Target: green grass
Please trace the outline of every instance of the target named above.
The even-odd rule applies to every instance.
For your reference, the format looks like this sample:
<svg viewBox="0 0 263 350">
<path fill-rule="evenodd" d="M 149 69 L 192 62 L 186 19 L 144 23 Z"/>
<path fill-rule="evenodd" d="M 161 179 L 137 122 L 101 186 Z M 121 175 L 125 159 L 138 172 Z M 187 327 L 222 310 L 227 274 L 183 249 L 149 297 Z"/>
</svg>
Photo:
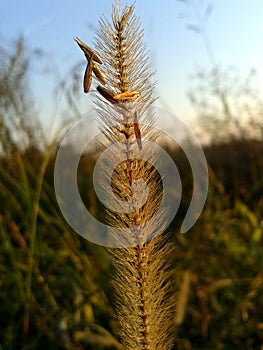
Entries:
<svg viewBox="0 0 263 350">
<path fill-rule="evenodd" d="M 1 210 L 0 223 L 0 275 L 1 279 L 0 298 L 0 344 L 4 350 L 25 349 L 43 349 L 47 347 L 51 349 L 111 349 L 120 348 L 118 341 L 111 335 L 117 333 L 118 325 L 113 313 L 113 295 L 110 278 L 113 271 L 108 257 L 103 248 L 86 241 L 70 229 L 64 220 L 56 204 L 53 186 L 52 165 L 54 161 L 54 154 L 47 151 L 34 153 L 35 161 L 31 166 L 33 151 L 23 152 L 16 149 L 8 160 L 2 157 L 0 164 L 0 206 Z M 262 343 L 263 263 L 262 230 L 261 214 L 262 210 L 262 190 L 254 197 L 244 200 L 244 192 L 248 194 L 255 183 L 251 183 L 249 175 L 244 173 L 246 180 L 240 193 L 225 191 L 222 195 L 211 182 L 209 193 L 205 208 L 198 222 L 190 232 L 184 235 L 178 234 L 175 227 L 170 227 L 176 244 L 174 264 L 177 268 L 174 278 L 176 290 L 177 310 L 181 310 L 181 320 L 177 327 L 177 349 L 258 349 Z M 224 158 L 219 159 L 213 166 L 215 173 L 226 166 Z M 190 275 L 187 289 L 182 282 L 186 272 Z M 242 177 L 243 173 L 237 172 L 236 179 Z M 180 293 L 186 293 L 183 299 L 179 297 Z M 212 153 L 213 149 L 209 148 L 206 153 Z M 243 164 L 232 164 L 235 168 Z M 221 182 L 224 189 L 227 185 Z M 185 291 L 180 290 L 184 285 Z"/>
</svg>

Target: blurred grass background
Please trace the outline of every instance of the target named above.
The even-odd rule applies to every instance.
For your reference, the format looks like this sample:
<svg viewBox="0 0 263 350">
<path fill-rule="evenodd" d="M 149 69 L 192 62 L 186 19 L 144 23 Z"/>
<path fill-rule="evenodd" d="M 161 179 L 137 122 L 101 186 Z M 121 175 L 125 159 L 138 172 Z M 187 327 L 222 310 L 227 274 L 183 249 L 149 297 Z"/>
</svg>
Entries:
<svg viewBox="0 0 263 350">
<path fill-rule="evenodd" d="M 27 349 L 122 349 L 114 335 L 118 327 L 113 310 L 113 294 L 110 281 L 113 271 L 109 258 L 104 249 L 83 239 L 70 228 L 62 217 L 56 202 L 53 181 L 53 169 L 60 136 L 55 137 L 53 142 L 45 142 L 44 132 L 37 116 L 28 83 L 31 62 L 39 52 L 29 56 L 22 39 L 18 39 L 16 45 L 9 53 L 0 47 L 0 238 L 0 350 Z M 189 96 L 195 107 L 199 118 L 199 129 L 205 138 L 204 150 L 208 161 L 210 181 L 208 197 L 203 213 L 191 231 L 184 235 L 179 233 L 178 229 L 186 211 L 192 189 L 192 179 L 189 165 L 182 151 L 174 146 L 165 146 L 178 166 L 183 186 L 183 200 L 177 216 L 169 228 L 176 246 L 173 263 L 176 268 L 174 279 L 176 305 L 174 321 L 177 337 L 174 349 L 186 350 L 195 349 L 263 349 L 263 247 L 262 243 L 263 165 L 262 121 L 263 105 L 256 91 L 249 89 L 249 83 L 237 83 L 237 79 L 232 79 L 232 71 L 215 70 L 198 72 Z M 103 218 L 103 214 L 94 196 L 90 179 L 96 159 L 93 154 L 87 154 L 80 162 L 78 178 L 80 191 L 87 206 L 94 215 Z M 77 85 L 73 84 L 63 91 L 72 110 L 76 109 L 78 92 L 73 89 Z M 220 77 L 220 89 L 215 89 L 215 81 Z M 81 87 L 79 77 L 75 75 L 72 79 Z"/>
</svg>

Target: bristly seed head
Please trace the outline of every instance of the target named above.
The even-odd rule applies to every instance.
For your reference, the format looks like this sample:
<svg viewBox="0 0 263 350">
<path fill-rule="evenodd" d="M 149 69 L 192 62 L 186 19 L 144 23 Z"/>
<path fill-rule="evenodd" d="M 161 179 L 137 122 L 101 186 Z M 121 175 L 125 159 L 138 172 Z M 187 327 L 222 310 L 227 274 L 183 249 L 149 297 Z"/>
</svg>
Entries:
<svg viewBox="0 0 263 350">
<path fill-rule="evenodd" d="M 118 315 L 122 342 L 125 350 L 170 350 L 172 346 L 172 332 L 170 312 L 173 306 L 170 300 L 166 299 L 170 290 L 170 272 L 167 268 L 171 245 L 165 244 L 163 235 L 158 235 L 152 238 L 156 231 L 163 228 L 163 212 L 158 210 L 162 201 L 162 183 L 158 170 L 153 166 L 156 155 L 152 152 L 150 143 L 146 140 L 155 141 L 156 134 L 150 127 L 154 125 L 155 119 L 154 111 L 150 108 L 155 99 L 153 95 L 154 82 L 149 59 L 143 39 L 143 33 L 140 26 L 140 22 L 134 13 L 134 5 L 119 10 L 118 1 L 112 10 L 111 23 L 105 16 L 100 19 L 95 44 L 95 48 L 104 62 L 100 67 L 101 71 L 107 82 L 106 88 L 98 85 L 94 101 L 98 119 L 103 133 L 110 144 L 104 144 L 105 150 L 108 146 L 116 146 L 113 153 L 107 157 L 104 169 L 105 176 L 110 176 L 112 192 L 118 201 L 130 204 L 131 210 L 126 212 L 107 209 L 107 220 L 109 224 L 109 234 L 115 234 L 114 228 L 129 228 L 128 234 L 121 238 L 120 246 L 124 248 L 111 251 L 116 269 L 115 291 L 118 297 Z M 118 164 L 112 173 L 111 164 Z M 105 196 L 113 194 L 106 191 Z M 141 159 L 137 154 L 142 154 Z"/>
</svg>

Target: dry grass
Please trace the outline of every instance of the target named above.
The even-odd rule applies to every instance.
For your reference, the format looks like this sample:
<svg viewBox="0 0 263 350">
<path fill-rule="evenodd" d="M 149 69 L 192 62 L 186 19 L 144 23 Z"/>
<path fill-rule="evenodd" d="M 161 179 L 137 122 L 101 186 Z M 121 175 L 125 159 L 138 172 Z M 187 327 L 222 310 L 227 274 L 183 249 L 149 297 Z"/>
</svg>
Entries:
<svg viewBox="0 0 263 350">
<path fill-rule="evenodd" d="M 117 2 L 112 9 L 111 23 L 106 17 L 102 17 L 99 22 L 99 27 L 95 44 L 96 48 L 104 63 L 101 67 L 102 73 L 105 77 L 107 83 L 105 88 L 99 88 L 100 95 L 96 93 L 95 102 L 99 123 L 107 141 L 104 145 L 105 149 L 112 144 L 116 144 L 116 152 L 111 154 L 104 168 L 104 175 L 111 177 L 111 187 L 114 194 L 122 203 L 130 203 L 130 210 L 126 212 L 119 212 L 108 210 L 108 221 L 112 228 L 108 230 L 110 235 L 114 235 L 114 227 L 123 228 L 128 232 L 122 236 L 118 244 L 124 248 L 109 249 L 111 254 L 116 272 L 114 282 L 117 304 L 117 315 L 121 326 L 120 335 L 125 349 L 148 350 L 164 350 L 172 348 L 172 319 L 171 312 L 173 305 L 171 298 L 171 289 L 169 263 L 169 258 L 172 248 L 171 244 L 161 234 L 165 225 L 162 221 L 162 213 L 156 213 L 162 199 L 162 182 L 151 162 L 137 158 L 138 149 L 142 150 L 141 157 L 153 161 L 155 157 L 145 139 L 155 140 L 156 135 L 149 126 L 154 125 L 154 115 L 150 107 L 155 99 L 153 94 L 154 78 L 144 42 L 140 22 L 134 12 L 134 6 L 126 7 L 120 10 Z M 144 205 L 142 196 L 144 185 L 140 180 L 147 184 L 149 192 L 147 200 Z M 111 175 L 110 165 L 113 161 L 119 164 Z M 148 127 L 140 127 L 140 122 L 147 123 Z M 109 203 L 112 193 L 108 193 Z M 159 231 L 155 238 L 150 238 Z"/>
</svg>

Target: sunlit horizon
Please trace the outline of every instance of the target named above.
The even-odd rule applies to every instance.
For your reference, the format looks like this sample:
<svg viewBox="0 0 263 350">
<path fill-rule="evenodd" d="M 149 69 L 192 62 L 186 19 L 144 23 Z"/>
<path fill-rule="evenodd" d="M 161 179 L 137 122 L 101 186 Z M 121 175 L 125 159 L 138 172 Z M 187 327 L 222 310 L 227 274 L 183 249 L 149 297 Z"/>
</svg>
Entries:
<svg viewBox="0 0 263 350">
<path fill-rule="evenodd" d="M 241 78 L 245 78 L 249 71 L 254 68 L 257 72 L 258 89 L 263 92 L 263 29 L 262 22 L 260 17 L 263 11 L 263 3 L 258 0 L 253 0 L 249 4 L 235 0 L 230 2 L 224 0 L 219 3 L 204 1 L 168 1 L 158 2 L 136 1 L 135 6 L 135 13 L 140 17 L 145 34 L 146 41 L 158 83 L 156 89 L 156 93 L 159 97 L 159 105 L 170 110 L 185 121 L 193 120 L 195 112 L 187 96 L 187 91 L 193 87 L 193 83 L 190 77 L 199 68 L 209 70 L 215 63 L 225 68 L 229 66 L 236 66 L 240 74 Z M 0 33 L 4 44 L 10 49 L 15 39 L 22 35 L 30 50 L 38 48 L 44 51 L 44 58 L 40 63 L 31 73 L 30 87 L 36 102 L 36 107 L 44 124 L 50 124 L 56 111 L 58 120 L 66 107 L 63 102 L 53 99 L 55 87 L 60 79 L 64 79 L 74 65 L 85 60 L 73 40 L 73 36 L 78 36 L 87 43 L 92 43 L 99 17 L 104 14 L 108 16 L 111 10 L 112 1 L 106 0 L 101 4 L 82 0 L 60 4 L 49 0 L 44 2 L 38 3 L 32 0 L 25 2 L 12 0 L 0 3 Z M 79 107 L 83 116 L 90 111 L 90 96 L 83 95 Z M 201 32 L 197 33 L 194 26 L 202 24 L 202 16 L 206 16 Z M 211 52 L 215 61 L 211 63 Z"/>
</svg>

